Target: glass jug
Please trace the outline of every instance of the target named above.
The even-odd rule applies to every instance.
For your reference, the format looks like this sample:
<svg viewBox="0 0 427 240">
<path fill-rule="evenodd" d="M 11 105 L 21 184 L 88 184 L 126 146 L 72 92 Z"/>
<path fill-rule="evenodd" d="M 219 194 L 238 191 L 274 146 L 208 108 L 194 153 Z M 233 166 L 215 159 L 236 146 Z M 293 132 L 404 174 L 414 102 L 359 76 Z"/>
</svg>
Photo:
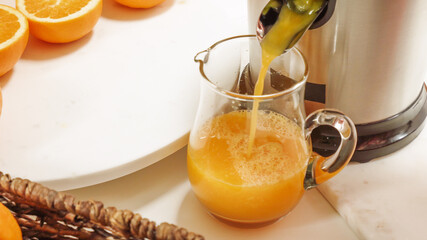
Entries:
<svg viewBox="0 0 427 240">
<path fill-rule="evenodd" d="M 307 63 L 299 50 L 294 48 L 274 60 L 265 79 L 264 95 L 252 96 L 254 83 L 251 79 L 256 79 L 260 62 L 260 48 L 256 38 L 249 35 L 228 38 L 220 41 L 195 56 L 195 61 L 199 63 L 200 72 L 202 76 L 200 101 L 195 122 L 190 135 L 187 159 L 188 175 L 195 195 L 211 214 L 230 223 L 235 223 L 252 226 L 267 224 L 283 217 L 295 207 L 306 190 L 314 187 L 335 175 L 349 162 L 356 145 L 356 133 L 354 125 L 348 117 L 335 110 L 319 110 L 305 117 L 304 104 L 304 88 L 308 73 Z M 321 125 L 330 125 L 340 133 L 341 142 L 335 154 L 325 158 L 312 152 L 310 136 L 312 130 Z M 259 109 L 257 115 L 257 124 L 252 150 L 248 149 L 251 118 L 252 107 L 255 101 L 259 101 Z"/>
</svg>

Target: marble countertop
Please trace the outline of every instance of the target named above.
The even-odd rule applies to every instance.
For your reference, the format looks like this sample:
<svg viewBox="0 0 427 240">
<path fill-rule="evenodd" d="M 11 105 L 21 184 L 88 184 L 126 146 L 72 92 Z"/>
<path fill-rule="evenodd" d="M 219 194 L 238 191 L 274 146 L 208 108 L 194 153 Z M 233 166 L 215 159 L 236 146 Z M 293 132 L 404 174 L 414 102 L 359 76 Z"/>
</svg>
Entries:
<svg viewBox="0 0 427 240">
<path fill-rule="evenodd" d="M 417 138 L 405 147 L 389 155 L 361 164 L 353 162 L 334 178 L 319 187 L 321 192 L 343 217 L 360 239 L 390 240 L 397 239 L 427 239 L 427 229 L 425 225 L 427 221 L 427 180 L 426 176 L 427 162 L 427 155 L 424 150 L 427 146 L 427 131 L 425 127 Z"/>
</svg>

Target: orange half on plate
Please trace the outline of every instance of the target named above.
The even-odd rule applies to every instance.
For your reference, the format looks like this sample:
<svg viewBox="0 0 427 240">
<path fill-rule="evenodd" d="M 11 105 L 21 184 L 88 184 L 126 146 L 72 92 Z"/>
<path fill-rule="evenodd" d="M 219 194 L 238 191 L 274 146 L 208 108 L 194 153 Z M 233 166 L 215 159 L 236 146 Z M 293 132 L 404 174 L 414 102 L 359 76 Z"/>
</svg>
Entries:
<svg viewBox="0 0 427 240">
<path fill-rule="evenodd" d="M 115 1 L 123 5 L 133 8 L 151 8 L 160 4 L 164 2 L 166 0 L 117 0 Z"/>
<path fill-rule="evenodd" d="M 23 15 L 17 10 L 11 7 L 4 5 L 0 5 L 0 76 L 4 75 L 7 72 L 12 69 L 21 56 L 24 51 L 28 41 L 28 23 L 24 15 Z"/>
<path fill-rule="evenodd" d="M 30 30 L 31 34 L 38 38 L 47 42 L 56 43 L 64 43 L 74 41 L 81 38 L 90 32 L 93 28 L 101 15 L 102 9 L 102 0 L 64 0 L 60 1 L 54 0 L 16 0 L 17 9 L 21 11 L 27 18 L 29 22 Z"/>
</svg>

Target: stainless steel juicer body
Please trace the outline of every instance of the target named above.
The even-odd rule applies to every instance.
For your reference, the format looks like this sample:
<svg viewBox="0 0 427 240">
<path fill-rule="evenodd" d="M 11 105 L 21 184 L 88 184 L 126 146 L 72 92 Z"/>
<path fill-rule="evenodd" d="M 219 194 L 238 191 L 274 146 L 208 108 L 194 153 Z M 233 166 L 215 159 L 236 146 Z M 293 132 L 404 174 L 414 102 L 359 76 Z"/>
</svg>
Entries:
<svg viewBox="0 0 427 240">
<path fill-rule="evenodd" d="M 329 21 L 321 27 L 307 32 L 303 39 L 298 46 L 309 60 L 311 77 L 313 82 L 326 84 L 326 106 L 342 110 L 351 117 L 356 124 L 363 124 L 385 119 L 403 111 L 415 101 L 419 94 L 424 82 L 427 78 L 427 1 L 423 0 L 357 0 L 337 0 L 334 13 Z"/>
<path fill-rule="evenodd" d="M 383 154 L 367 154 L 362 161 L 391 152 L 405 145 L 417 135 L 421 129 L 426 112 L 426 90 L 423 82 L 427 80 L 427 29 L 425 25 L 427 21 L 427 0 L 357 0 L 330 0 L 328 4 L 329 16 L 318 16 L 323 25 L 305 33 L 298 46 L 308 60 L 310 71 L 306 93 L 307 104 L 316 103 L 314 108 L 323 107 L 339 109 L 349 116 L 358 125 L 359 139 L 359 154 L 363 151 L 377 151 Z M 262 9 L 269 0 L 248 0 L 249 27 L 252 34 L 255 30 L 256 22 Z"/>
</svg>

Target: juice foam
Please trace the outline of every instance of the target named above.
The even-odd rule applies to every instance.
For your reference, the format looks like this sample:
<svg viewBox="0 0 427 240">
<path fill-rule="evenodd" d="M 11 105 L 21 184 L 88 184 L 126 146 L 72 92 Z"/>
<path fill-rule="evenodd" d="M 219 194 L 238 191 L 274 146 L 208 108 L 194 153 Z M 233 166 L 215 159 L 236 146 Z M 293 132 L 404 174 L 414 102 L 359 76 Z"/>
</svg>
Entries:
<svg viewBox="0 0 427 240">
<path fill-rule="evenodd" d="M 250 111 L 237 111 L 218 116 L 206 122 L 192 138 L 188 150 L 188 169 L 189 177 L 196 195 L 203 204 L 215 215 L 232 220 L 251 222 L 260 222 L 278 218 L 294 207 L 304 192 L 303 183 L 308 157 L 308 147 L 301 130 L 294 122 L 279 114 L 272 112 L 259 111 L 253 148 L 251 155 L 247 155 L 247 146 L 249 139 Z"/>
</svg>

